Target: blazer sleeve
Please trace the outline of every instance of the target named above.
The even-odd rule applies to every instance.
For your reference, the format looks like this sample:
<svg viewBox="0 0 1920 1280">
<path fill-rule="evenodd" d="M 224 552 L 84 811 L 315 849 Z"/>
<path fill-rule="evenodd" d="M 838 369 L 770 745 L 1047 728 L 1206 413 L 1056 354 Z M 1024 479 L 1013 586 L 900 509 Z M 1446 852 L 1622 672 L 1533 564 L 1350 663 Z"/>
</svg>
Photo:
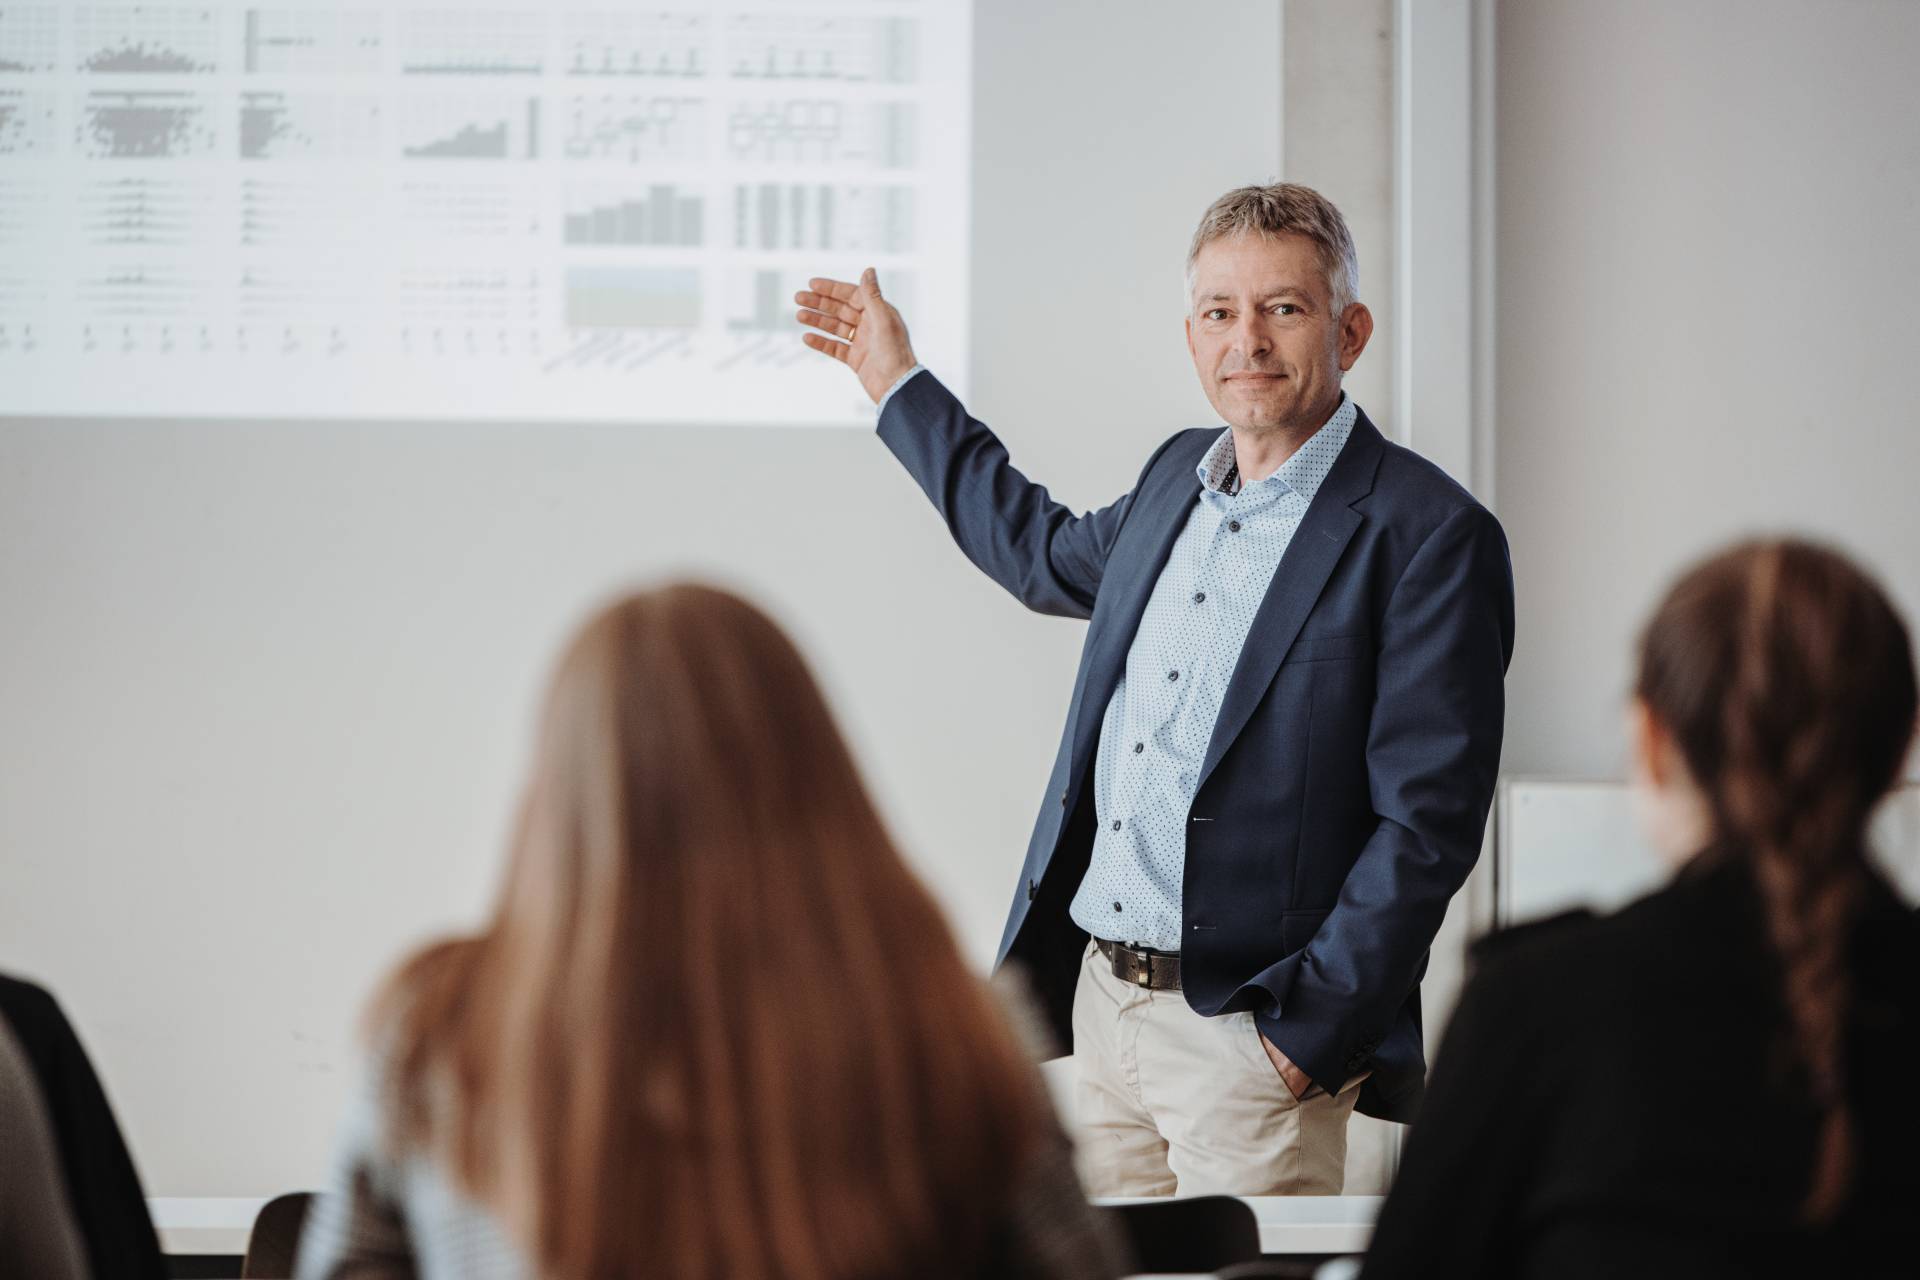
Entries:
<svg viewBox="0 0 1920 1280">
<path fill-rule="evenodd" d="M 1541 1083 L 1556 1078 L 1544 1060 L 1549 1042 L 1539 1005 L 1520 965 L 1509 961 L 1484 967 L 1470 979 L 1443 1038 L 1419 1118 L 1410 1130 L 1397 1175 L 1374 1228 L 1361 1280 L 1505 1274 L 1499 1255 L 1514 1236 L 1520 1202 L 1532 1176 L 1548 1120 L 1537 1100 L 1553 1096 Z"/>
<path fill-rule="evenodd" d="M 1304 949 L 1288 990 L 1276 993 L 1276 1006 L 1257 1015 L 1263 1033 L 1317 1084 L 1332 1093 L 1364 1068 L 1414 986 L 1449 903 L 1477 861 L 1497 776 L 1504 720 L 1504 676 L 1513 645 L 1513 588 L 1506 539 L 1491 513 L 1471 502 L 1455 510 L 1422 542 L 1391 592 L 1378 639 L 1375 699 L 1365 747 L 1371 801 L 1379 822 L 1348 874 L 1334 908 Z"/>
<path fill-rule="evenodd" d="M 991 430 L 972 416 L 932 373 L 922 370 L 897 389 L 880 414 L 878 434 L 934 504 L 960 549 L 973 563 L 1034 612 L 1083 619 L 1090 617 L 1109 554 L 1134 497 L 1131 492 L 1108 506 L 1078 517 L 1012 466 L 1008 452 Z"/>
</svg>

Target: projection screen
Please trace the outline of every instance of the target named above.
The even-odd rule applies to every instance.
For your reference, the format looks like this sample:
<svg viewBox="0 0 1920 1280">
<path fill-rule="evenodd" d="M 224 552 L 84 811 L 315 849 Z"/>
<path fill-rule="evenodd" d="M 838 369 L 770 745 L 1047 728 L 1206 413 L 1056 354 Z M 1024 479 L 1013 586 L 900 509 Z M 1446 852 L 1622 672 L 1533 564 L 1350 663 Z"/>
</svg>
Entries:
<svg viewBox="0 0 1920 1280">
<path fill-rule="evenodd" d="M 871 408 L 848 373 L 800 347 L 789 298 L 814 273 L 851 277 L 870 264 L 913 320 L 918 348 L 955 375 L 967 368 L 971 5 L 940 0 L 855 0 L 827 5 L 670 0 L 660 6 L 226 3 L 0 5 L 0 411 L 17 415 L 613 421 L 821 425 L 871 423 Z"/>
</svg>

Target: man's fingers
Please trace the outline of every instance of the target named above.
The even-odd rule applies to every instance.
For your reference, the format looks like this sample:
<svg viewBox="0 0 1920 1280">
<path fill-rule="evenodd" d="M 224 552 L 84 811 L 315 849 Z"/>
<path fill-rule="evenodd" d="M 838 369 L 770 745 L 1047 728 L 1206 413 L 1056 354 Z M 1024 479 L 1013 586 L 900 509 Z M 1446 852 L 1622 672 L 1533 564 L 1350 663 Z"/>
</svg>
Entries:
<svg viewBox="0 0 1920 1280">
<path fill-rule="evenodd" d="M 863 272 L 860 284 L 862 289 L 869 292 L 872 298 L 879 300 L 882 296 L 880 286 L 875 268 L 868 267 Z"/>
<path fill-rule="evenodd" d="M 804 309 L 796 312 L 796 318 L 799 322 L 842 339 L 851 340 L 854 332 L 854 324 L 813 311 Z"/>
<path fill-rule="evenodd" d="M 850 349 L 846 343 L 836 341 L 817 333 L 805 332 L 801 336 L 804 344 L 814 350 L 833 357 L 844 363 L 848 362 L 848 354 Z"/>
<path fill-rule="evenodd" d="M 799 291 L 794 296 L 794 301 L 801 306 L 810 310 L 834 316 L 847 322 L 857 324 L 861 315 L 860 309 L 856 306 L 839 302 L 824 294 L 810 291 Z"/>
<path fill-rule="evenodd" d="M 859 290 L 857 285 L 828 278 L 814 278 L 809 281 L 810 288 L 815 292 L 823 294 L 837 301 L 859 305 L 858 294 Z"/>
</svg>

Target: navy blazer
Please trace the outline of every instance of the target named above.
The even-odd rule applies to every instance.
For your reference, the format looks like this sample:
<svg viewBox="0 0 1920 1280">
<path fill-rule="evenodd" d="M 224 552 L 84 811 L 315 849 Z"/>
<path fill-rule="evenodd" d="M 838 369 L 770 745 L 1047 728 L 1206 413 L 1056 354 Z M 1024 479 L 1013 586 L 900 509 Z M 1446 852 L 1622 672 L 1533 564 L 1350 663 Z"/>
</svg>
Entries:
<svg viewBox="0 0 1920 1280">
<path fill-rule="evenodd" d="M 1431 462 L 1387 441 L 1362 413 L 1283 556 L 1230 679 L 1189 813 L 1183 892 L 1182 982 L 1188 1004 L 1202 1015 L 1252 1009 L 1263 1033 L 1315 1082 L 1331 1092 L 1370 1067 L 1358 1109 L 1390 1120 L 1410 1120 L 1425 1087 L 1418 983 L 1448 902 L 1477 861 L 1498 767 L 1514 623 L 1511 569 L 1504 535 L 1494 516 Z M 929 372 L 920 372 L 895 392 L 879 419 L 879 436 L 928 494 L 967 558 L 1036 612 L 1091 620 L 1059 748 L 998 953 L 1025 963 L 1054 1023 L 1066 1035 L 1084 935 L 1067 909 L 1088 865 L 1093 841 L 1092 776 L 1100 727 L 1152 588 L 1201 490 L 1195 468 L 1221 427 L 1180 431 L 1152 454 L 1132 491 L 1109 506 L 1077 517 L 1013 467 L 1004 446 Z"/>
</svg>

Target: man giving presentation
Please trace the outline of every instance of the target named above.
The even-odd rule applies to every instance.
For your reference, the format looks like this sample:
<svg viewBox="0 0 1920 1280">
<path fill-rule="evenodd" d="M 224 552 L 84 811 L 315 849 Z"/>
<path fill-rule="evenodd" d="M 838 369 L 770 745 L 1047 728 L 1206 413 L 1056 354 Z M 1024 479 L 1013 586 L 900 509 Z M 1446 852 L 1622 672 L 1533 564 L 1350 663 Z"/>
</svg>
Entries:
<svg viewBox="0 0 1920 1280">
<path fill-rule="evenodd" d="M 1108 506 L 1077 516 L 1014 468 L 1002 443 L 915 359 L 905 324 L 871 269 L 856 283 L 818 279 L 796 296 L 807 345 L 850 366 L 879 408 L 878 434 L 936 506 L 966 556 L 1032 610 L 1090 621 L 1064 730 L 998 953 L 1026 965 L 1057 1026 L 1072 1029 L 1088 1191 L 1095 1195 L 1339 1194 L 1351 1111 L 1408 1121 L 1425 1087 L 1419 983 L 1448 902 L 1475 863 L 1496 778 L 1515 614 L 1506 539 L 1494 516 L 1431 462 L 1386 439 L 1341 387 L 1372 333 L 1349 229 L 1335 206 L 1305 186 L 1280 184 L 1232 190 L 1207 209 L 1188 249 L 1186 342 L 1205 394 L 1226 426 L 1177 431 L 1148 458 L 1133 489 Z"/>
</svg>

